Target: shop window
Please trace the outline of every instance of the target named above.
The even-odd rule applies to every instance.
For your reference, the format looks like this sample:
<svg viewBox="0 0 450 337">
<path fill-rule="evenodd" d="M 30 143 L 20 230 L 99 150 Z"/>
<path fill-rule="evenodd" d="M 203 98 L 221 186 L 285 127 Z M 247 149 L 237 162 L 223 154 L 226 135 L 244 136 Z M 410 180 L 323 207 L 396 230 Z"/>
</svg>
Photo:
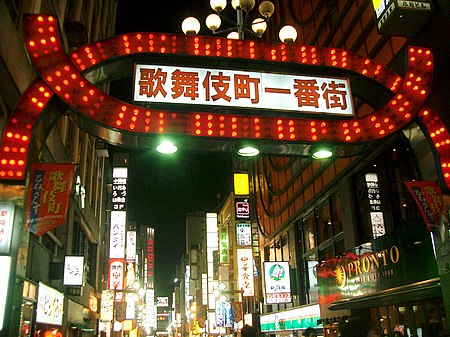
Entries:
<svg viewBox="0 0 450 337">
<path fill-rule="evenodd" d="M 342 216 L 341 201 L 339 193 L 334 193 L 334 194 L 330 196 L 331 220 L 332 219 L 333 234 L 336 235 L 342 232 L 343 230 L 342 220 Z"/>
<path fill-rule="evenodd" d="M 332 245 L 330 246 L 320 250 L 319 253 L 319 261 L 325 261 L 334 257 L 335 256 L 334 252 L 334 248 Z"/>
<path fill-rule="evenodd" d="M 315 221 L 314 216 L 315 215 L 311 214 L 305 220 L 303 224 L 303 231 L 305 247 L 305 251 L 312 249 L 316 246 L 315 225 Z"/>
<path fill-rule="evenodd" d="M 305 258 L 307 270 L 307 286 L 308 303 L 317 303 L 318 301 L 318 285 L 316 269 L 318 262 L 317 253 L 316 255 L 315 253 L 310 255 Z"/>
<path fill-rule="evenodd" d="M 327 201 L 327 203 L 318 208 L 316 212 L 317 222 L 318 244 L 319 244 L 333 237 L 332 224 L 330 208 L 330 205 Z"/>
</svg>

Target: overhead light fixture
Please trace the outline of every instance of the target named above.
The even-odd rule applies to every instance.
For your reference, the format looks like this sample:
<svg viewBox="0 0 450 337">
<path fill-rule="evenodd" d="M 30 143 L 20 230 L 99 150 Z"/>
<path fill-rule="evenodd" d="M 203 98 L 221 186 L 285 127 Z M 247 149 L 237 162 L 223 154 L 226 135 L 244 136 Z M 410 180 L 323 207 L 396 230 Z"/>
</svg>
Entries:
<svg viewBox="0 0 450 337">
<path fill-rule="evenodd" d="M 311 157 L 314 159 L 320 160 L 321 159 L 326 159 L 332 157 L 334 154 L 332 148 L 325 146 L 322 146 L 318 147 L 312 147 L 310 153 Z"/>
<path fill-rule="evenodd" d="M 237 32 L 227 38 L 235 39 L 237 34 L 237 39 L 244 39 L 246 33 L 260 38 L 267 28 L 267 23 L 275 11 L 275 7 L 271 1 L 263 1 L 259 6 L 259 14 L 262 16 L 249 23 L 245 22 L 249 12 L 255 7 L 255 0 L 231 0 L 231 4 L 236 12 L 236 21 L 226 18 L 222 13 L 223 9 L 227 6 L 227 0 L 210 0 L 210 7 L 216 12 L 206 17 L 206 26 L 215 34 L 227 33 L 233 31 Z M 191 17 L 184 20 L 182 24 L 182 29 L 185 34 L 197 34 L 200 29 L 200 24 L 198 20 Z M 231 27 L 219 30 L 221 26 L 222 19 L 231 25 Z"/>
<path fill-rule="evenodd" d="M 296 29 L 293 26 L 287 25 L 283 27 L 282 27 L 279 32 L 279 37 L 282 42 L 287 43 L 294 43 L 297 38 L 297 33 Z"/>
<path fill-rule="evenodd" d="M 162 141 L 156 148 L 156 149 L 159 153 L 166 154 L 172 154 L 176 152 L 177 152 L 178 149 L 176 145 L 169 141 Z"/>
<path fill-rule="evenodd" d="M 248 157 L 256 156 L 260 153 L 259 149 L 253 146 L 246 145 L 241 147 L 237 150 L 238 155 Z"/>
</svg>

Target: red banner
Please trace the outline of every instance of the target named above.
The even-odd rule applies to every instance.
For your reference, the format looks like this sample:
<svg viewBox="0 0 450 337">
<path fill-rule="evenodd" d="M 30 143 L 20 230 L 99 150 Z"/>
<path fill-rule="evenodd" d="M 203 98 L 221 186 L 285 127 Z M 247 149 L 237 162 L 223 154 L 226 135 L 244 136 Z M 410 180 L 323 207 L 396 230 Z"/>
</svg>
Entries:
<svg viewBox="0 0 450 337">
<path fill-rule="evenodd" d="M 437 182 L 433 181 L 405 181 L 405 184 L 413 196 L 418 206 L 429 231 L 431 231 L 433 227 L 439 227 L 439 218 L 444 210 L 443 203 L 443 199 L 441 190 Z"/>
<path fill-rule="evenodd" d="M 75 174 L 75 164 L 60 164 L 38 163 L 32 163 L 30 178 L 28 189 L 26 218 L 26 226 L 29 231 L 40 236 L 64 223 L 66 219 L 69 201 Z"/>
</svg>

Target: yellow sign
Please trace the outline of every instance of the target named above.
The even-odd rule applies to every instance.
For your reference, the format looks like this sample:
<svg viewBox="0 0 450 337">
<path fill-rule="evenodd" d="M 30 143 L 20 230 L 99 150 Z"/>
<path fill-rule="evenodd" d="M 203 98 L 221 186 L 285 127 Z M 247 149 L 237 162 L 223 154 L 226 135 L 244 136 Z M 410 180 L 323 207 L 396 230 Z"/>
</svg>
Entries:
<svg viewBox="0 0 450 337">
<path fill-rule="evenodd" d="M 234 194 L 237 195 L 249 195 L 249 178 L 247 173 L 234 173 Z"/>
</svg>

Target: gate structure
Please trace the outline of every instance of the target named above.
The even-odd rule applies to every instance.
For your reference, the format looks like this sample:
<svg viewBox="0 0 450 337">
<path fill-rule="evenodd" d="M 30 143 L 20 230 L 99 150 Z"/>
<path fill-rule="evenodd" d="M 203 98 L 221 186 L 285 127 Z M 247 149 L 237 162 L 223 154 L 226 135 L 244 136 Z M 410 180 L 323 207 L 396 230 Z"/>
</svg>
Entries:
<svg viewBox="0 0 450 337">
<path fill-rule="evenodd" d="M 149 148 L 156 138 L 170 135 L 182 137 L 191 148 L 203 143 L 215 151 L 230 151 L 238 141 L 258 141 L 268 154 L 307 155 L 311 144 L 331 144 L 339 149 L 338 155 L 345 156 L 356 154 L 364 143 L 380 139 L 400 130 L 417 117 L 432 141 L 441 164 L 441 171 L 446 187 L 450 187 L 449 133 L 426 102 L 430 90 L 433 65 L 431 49 L 410 46 L 407 57 L 407 69 L 403 77 L 371 59 L 341 49 L 256 41 L 232 40 L 214 37 L 205 37 L 150 33 L 125 34 L 87 45 L 67 55 L 64 51 L 58 32 L 56 17 L 41 15 L 27 15 L 24 19 L 25 39 L 30 59 L 39 75 L 22 96 L 5 128 L 0 151 L 0 180 L 24 185 L 29 161 L 29 151 L 39 119 L 51 100 L 62 102 L 72 111 L 70 115 L 85 130 L 110 143 L 133 148 Z M 125 72 L 135 63 L 149 60 L 160 65 L 197 66 L 240 70 L 271 71 L 293 75 L 306 75 L 347 78 L 350 82 L 352 94 L 375 109 L 363 116 L 338 117 L 289 113 L 285 111 L 275 112 L 227 107 L 203 106 L 199 107 L 159 104 L 145 106 L 127 103 L 109 95 L 98 88 L 99 84 L 131 74 Z"/>
</svg>

